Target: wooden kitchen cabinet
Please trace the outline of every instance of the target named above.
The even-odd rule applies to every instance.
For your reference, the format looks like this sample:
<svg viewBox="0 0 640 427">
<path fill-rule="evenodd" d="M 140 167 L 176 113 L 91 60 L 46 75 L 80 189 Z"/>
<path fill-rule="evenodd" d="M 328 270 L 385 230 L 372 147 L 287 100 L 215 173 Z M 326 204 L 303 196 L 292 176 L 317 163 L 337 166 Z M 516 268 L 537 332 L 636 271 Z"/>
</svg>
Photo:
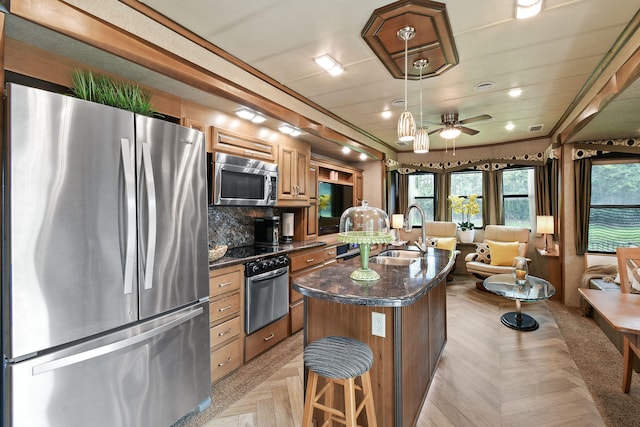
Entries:
<svg viewBox="0 0 640 427">
<path fill-rule="evenodd" d="M 280 145 L 279 149 L 278 164 L 279 169 L 278 198 L 277 206 L 309 206 L 308 172 L 310 159 L 310 145 L 303 143 L 296 145 Z"/>
<path fill-rule="evenodd" d="M 244 330 L 243 326 L 244 318 L 244 277 L 242 264 L 209 271 L 209 287 L 210 295 L 210 323 L 211 381 L 215 382 L 241 366 L 244 361 Z"/>
<path fill-rule="evenodd" d="M 363 176 L 362 172 L 356 172 L 354 175 L 354 206 L 360 206 L 364 200 L 363 191 Z"/>
<path fill-rule="evenodd" d="M 272 163 L 276 163 L 276 158 L 277 152 L 276 145 L 262 140 L 245 135 L 237 134 L 227 130 L 218 129 L 214 127 L 210 127 L 210 136 L 209 140 L 211 141 L 212 151 L 226 153 L 247 158 L 252 158 Z"/>
<path fill-rule="evenodd" d="M 290 334 L 297 332 L 303 328 L 304 313 L 303 296 L 292 288 L 291 284 L 295 281 L 296 277 L 324 268 L 329 265 L 336 262 L 336 258 L 337 250 L 335 245 L 331 245 L 313 249 L 302 251 L 290 256 L 290 287 L 289 291 L 290 315 Z"/>
</svg>

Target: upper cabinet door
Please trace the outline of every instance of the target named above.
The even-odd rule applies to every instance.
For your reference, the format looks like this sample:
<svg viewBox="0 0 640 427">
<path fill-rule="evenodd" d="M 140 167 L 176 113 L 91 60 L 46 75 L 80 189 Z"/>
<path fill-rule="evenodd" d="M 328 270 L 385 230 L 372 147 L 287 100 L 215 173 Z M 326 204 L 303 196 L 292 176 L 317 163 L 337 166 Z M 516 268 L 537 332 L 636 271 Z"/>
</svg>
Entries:
<svg viewBox="0 0 640 427">
<path fill-rule="evenodd" d="M 297 146 L 280 145 L 278 164 L 279 170 L 278 199 L 277 206 L 309 206 L 308 172 L 310 160 L 310 149 L 308 145 L 304 144 Z"/>
</svg>

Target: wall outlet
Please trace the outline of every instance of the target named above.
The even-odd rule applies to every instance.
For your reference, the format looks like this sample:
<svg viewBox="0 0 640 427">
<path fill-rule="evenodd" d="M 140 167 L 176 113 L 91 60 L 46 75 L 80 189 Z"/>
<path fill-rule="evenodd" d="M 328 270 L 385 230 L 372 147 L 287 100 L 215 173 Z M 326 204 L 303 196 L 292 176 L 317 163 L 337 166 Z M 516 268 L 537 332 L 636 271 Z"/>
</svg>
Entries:
<svg viewBox="0 0 640 427">
<path fill-rule="evenodd" d="M 384 313 L 372 312 L 372 334 L 376 336 L 385 337 L 386 335 L 386 328 L 385 315 Z"/>
</svg>

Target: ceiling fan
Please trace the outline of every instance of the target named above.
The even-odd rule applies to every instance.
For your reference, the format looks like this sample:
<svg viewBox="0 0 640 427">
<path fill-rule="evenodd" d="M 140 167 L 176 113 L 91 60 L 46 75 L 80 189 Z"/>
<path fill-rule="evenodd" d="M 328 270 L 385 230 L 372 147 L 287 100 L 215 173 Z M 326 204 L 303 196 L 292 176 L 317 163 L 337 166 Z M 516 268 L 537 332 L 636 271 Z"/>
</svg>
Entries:
<svg viewBox="0 0 640 427">
<path fill-rule="evenodd" d="M 446 113 L 441 115 L 441 125 L 445 126 L 429 132 L 429 135 L 438 132 L 444 139 L 453 139 L 462 133 L 473 135 L 479 133 L 479 131 L 461 125 L 470 123 L 492 119 L 492 115 L 484 114 L 472 117 L 459 121 L 458 118 L 458 113 Z"/>
</svg>

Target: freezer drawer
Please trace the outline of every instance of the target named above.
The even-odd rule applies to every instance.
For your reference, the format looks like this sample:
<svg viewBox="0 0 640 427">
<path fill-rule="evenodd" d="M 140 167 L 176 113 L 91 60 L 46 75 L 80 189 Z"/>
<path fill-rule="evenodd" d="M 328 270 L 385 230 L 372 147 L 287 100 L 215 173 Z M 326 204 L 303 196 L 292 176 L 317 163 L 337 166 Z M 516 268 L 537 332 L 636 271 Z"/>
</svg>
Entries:
<svg viewBox="0 0 640 427">
<path fill-rule="evenodd" d="M 66 427 L 169 426 L 184 415 L 194 410 L 198 404 L 210 397 L 209 332 L 209 317 L 207 301 L 118 332 L 71 347 L 48 355 L 9 365 L 6 372 L 7 376 L 6 408 L 4 425 L 15 427 Z"/>
</svg>

